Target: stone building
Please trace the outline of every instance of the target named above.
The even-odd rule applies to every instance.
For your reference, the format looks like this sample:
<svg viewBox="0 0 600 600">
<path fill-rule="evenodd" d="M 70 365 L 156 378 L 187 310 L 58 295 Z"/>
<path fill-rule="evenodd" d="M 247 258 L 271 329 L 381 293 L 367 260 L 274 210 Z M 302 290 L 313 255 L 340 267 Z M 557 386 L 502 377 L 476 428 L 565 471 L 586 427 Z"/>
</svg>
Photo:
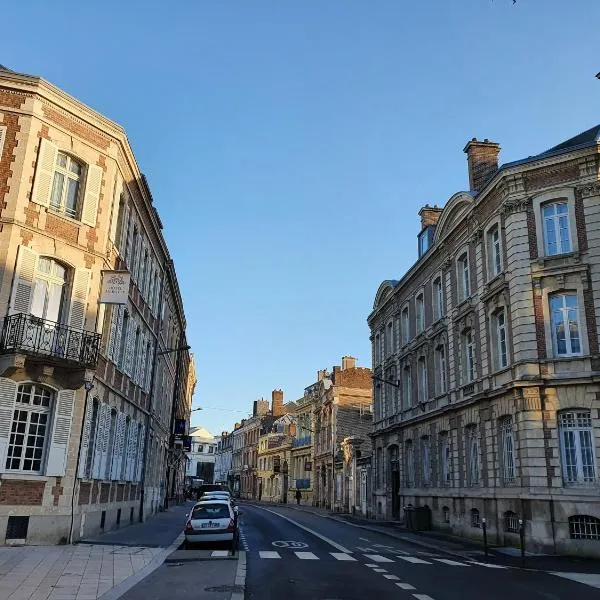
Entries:
<svg viewBox="0 0 600 600">
<path fill-rule="evenodd" d="M 260 432 L 262 428 L 269 427 L 273 422 L 269 405 L 267 400 L 262 399 L 254 402 L 252 417 L 248 418 L 244 424 L 243 432 L 244 438 L 244 444 L 242 450 L 242 465 L 240 489 L 241 498 L 254 499 L 258 497 L 258 451 Z"/>
<path fill-rule="evenodd" d="M 191 446 L 191 451 L 187 453 L 187 474 L 188 480 L 191 478 L 199 478 L 209 484 L 215 482 L 216 458 L 218 447 L 219 439 L 203 427 L 199 426 L 190 428 Z"/>
<path fill-rule="evenodd" d="M 123 128 L 42 79 L 0 68 L 0 314 L 3 318 L 0 354 L 0 539 L 9 543 L 56 543 L 72 540 L 142 518 L 160 507 L 174 375 L 171 348 L 177 347 L 186 332 L 182 304 L 161 225 L 147 182 L 139 169 Z M 103 270 L 127 270 L 132 277 L 127 305 L 98 304 Z"/>
<path fill-rule="evenodd" d="M 313 498 L 316 505 L 342 510 L 343 497 L 342 490 L 343 478 L 335 477 L 335 464 L 342 456 L 342 441 L 349 436 L 356 435 L 367 438 L 372 429 L 372 390 L 371 369 L 356 367 L 356 359 L 345 355 L 340 366 L 334 366 L 331 375 L 326 371 L 321 372 L 315 390 L 317 397 L 314 409 L 314 465 L 315 473 Z"/>
<path fill-rule="evenodd" d="M 499 145 L 474 139 L 466 145 L 470 190 L 453 194 L 442 209 L 427 206 L 422 209 L 417 262 L 399 279 L 381 283 L 369 321 L 373 351 L 375 418 L 373 437 L 375 448 L 374 501 L 380 518 L 401 518 L 406 506 L 428 506 L 434 527 L 462 535 L 479 538 L 484 517 L 493 543 L 516 544 L 521 519 L 530 549 L 599 555 L 600 513 L 597 455 L 600 444 L 600 402 L 598 328 L 600 311 L 600 189 L 598 164 L 600 127 L 596 127 L 537 155 L 498 166 Z"/>
<path fill-rule="evenodd" d="M 219 441 L 217 442 L 217 446 L 215 459 L 214 480 L 215 483 L 227 483 L 232 489 L 232 483 L 230 479 L 232 463 L 232 452 L 233 434 L 226 432 L 222 432 Z"/>
</svg>

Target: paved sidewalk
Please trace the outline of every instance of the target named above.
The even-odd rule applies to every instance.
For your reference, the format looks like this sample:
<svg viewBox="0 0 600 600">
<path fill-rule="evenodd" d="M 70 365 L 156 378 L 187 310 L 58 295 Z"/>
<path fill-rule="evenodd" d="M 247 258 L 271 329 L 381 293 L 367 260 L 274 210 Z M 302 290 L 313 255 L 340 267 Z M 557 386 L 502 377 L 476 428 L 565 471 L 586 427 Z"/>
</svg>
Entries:
<svg viewBox="0 0 600 600">
<path fill-rule="evenodd" d="M 98 600 L 114 600 L 158 568 L 181 541 L 185 515 L 189 510 L 189 504 L 173 507 L 144 523 L 136 524 L 98 536 L 72 546 L 42 546 L 0 547 L 0 600 Z"/>
</svg>

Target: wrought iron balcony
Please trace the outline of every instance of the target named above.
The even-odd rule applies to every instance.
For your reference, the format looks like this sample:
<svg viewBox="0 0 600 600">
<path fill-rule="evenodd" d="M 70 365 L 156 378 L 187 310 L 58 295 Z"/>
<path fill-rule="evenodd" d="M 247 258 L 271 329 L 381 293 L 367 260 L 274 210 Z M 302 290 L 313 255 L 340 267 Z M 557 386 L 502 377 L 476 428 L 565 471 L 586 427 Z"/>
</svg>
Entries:
<svg viewBox="0 0 600 600">
<path fill-rule="evenodd" d="M 5 317 L 0 340 L 0 352 L 5 353 L 17 352 L 25 354 L 48 358 L 54 361 L 66 361 L 80 367 L 95 368 L 98 358 L 101 335 L 95 332 L 72 328 L 62 324 L 42 319 L 29 314 L 19 313 Z"/>
</svg>

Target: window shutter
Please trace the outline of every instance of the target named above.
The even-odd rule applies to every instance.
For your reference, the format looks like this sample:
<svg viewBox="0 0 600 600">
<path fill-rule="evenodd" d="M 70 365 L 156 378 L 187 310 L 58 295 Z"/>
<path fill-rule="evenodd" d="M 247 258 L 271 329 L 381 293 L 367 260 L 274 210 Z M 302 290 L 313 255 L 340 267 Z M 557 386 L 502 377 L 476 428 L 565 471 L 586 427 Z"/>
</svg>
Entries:
<svg viewBox="0 0 600 600">
<path fill-rule="evenodd" d="M 60 390 L 57 395 L 56 405 L 54 413 L 52 438 L 47 462 L 46 471 L 46 476 L 61 476 L 65 475 L 72 418 L 76 392 L 73 390 Z"/>
<path fill-rule="evenodd" d="M 135 261 L 133 265 L 133 277 L 137 284 L 138 282 L 139 271 L 141 252 L 142 254 L 142 245 L 141 234 L 142 233 L 138 232 L 136 243 L 135 254 Z"/>
<path fill-rule="evenodd" d="M 41 138 L 36 166 L 35 177 L 31 197 L 32 202 L 48 207 L 52 190 L 53 177 L 58 151 L 58 147 L 45 138 Z"/>
<path fill-rule="evenodd" d="M 150 353 L 147 359 L 144 380 L 145 378 L 144 384 L 144 388 L 147 393 L 151 392 L 150 391 L 152 370 L 154 362 L 154 340 L 150 339 Z"/>
<path fill-rule="evenodd" d="M 109 337 L 107 345 L 107 357 L 115 362 L 114 354 L 116 350 L 116 344 L 117 324 L 119 313 L 122 307 L 118 305 L 112 305 L 110 313 L 110 318 Z"/>
<path fill-rule="evenodd" d="M 96 165 L 88 165 L 84 197 L 81 216 L 81 221 L 85 224 L 95 228 L 103 174 L 103 169 Z"/>
<path fill-rule="evenodd" d="M 38 254 L 26 246 L 19 246 L 12 292 L 10 314 L 21 313 L 29 314 L 30 310 L 33 290 L 33 285 Z"/>
<path fill-rule="evenodd" d="M 119 247 L 122 257 L 124 258 L 128 268 L 130 269 L 130 241 L 132 234 L 131 211 L 129 204 L 127 200 L 127 195 L 125 195 L 125 211 L 123 221 L 123 225 L 121 233 L 121 239 Z"/>
<path fill-rule="evenodd" d="M 99 468 L 98 479 L 105 479 L 106 467 L 108 458 L 111 418 L 111 410 L 109 404 L 103 404 L 103 413 L 101 443 L 99 449 Z"/>
<path fill-rule="evenodd" d="M 135 458 L 135 454 L 137 443 L 136 431 L 137 425 L 135 421 L 131 420 L 129 424 L 129 434 L 128 436 L 129 440 L 126 457 L 125 479 L 128 481 L 132 481 L 133 467 Z"/>
<path fill-rule="evenodd" d="M 115 442 L 113 452 L 113 460 L 111 470 L 111 480 L 119 480 L 122 468 L 123 456 L 125 448 L 124 447 L 125 438 L 126 418 L 125 414 L 119 411 L 117 419 L 117 423 L 115 437 Z"/>
<path fill-rule="evenodd" d="M 123 185 L 122 178 L 118 172 L 116 176 L 113 204 L 112 217 L 109 233 L 109 238 L 114 244 L 116 241 L 118 220 L 119 216 L 120 206 L 121 202 L 120 202 Z"/>
<path fill-rule="evenodd" d="M 131 377 L 133 371 L 135 334 L 137 327 L 137 319 L 131 314 L 128 327 L 125 351 L 125 358 L 123 368 L 124 372 Z"/>
<path fill-rule="evenodd" d="M 3 149 L 6 137 L 7 127 L 8 126 L 0 126 L 0 159 L 1 161 Z"/>
<path fill-rule="evenodd" d="M 69 327 L 77 329 L 83 329 L 85 325 L 88 291 L 91 278 L 91 270 L 84 268 L 76 268 L 74 272 L 68 322 Z"/>
<path fill-rule="evenodd" d="M 96 479 L 100 478 L 102 462 L 105 434 L 107 426 L 107 415 L 110 419 L 110 409 L 106 403 L 101 403 L 98 410 L 97 429 L 95 435 L 95 442 L 93 450 L 92 478 Z"/>
<path fill-rule="evenodd" d="M 140 344 L 141 345 L 140 352 L 140 358 L 138 362 L 138 367 L 136 377 L 136 382 L 140 387 L 144 388 L 144 376 L 146 369 L 146 362 L 147 358 L 146 354 L 147 346 L 147 336 L 145 333 L 141 335 Z"/>
<path fill-rule="evenodd" d="M 81 443 L 81 447 L 78 470 L 78 478 L 85 478 L 88 453 L 90 450 L 89 446 L 91 430 L 91 420 L 93 408 L 93 400 L 88 397 L 85 411 L 83 427 L 84 428 Z"/>
<path fill-rule="evenodd" d="M 5 378 L 0 378 L 0 473 L 5 471 L 5 465 L 9 442 L 15 402 L 17 389 L 17 383 L 11 379 Z"/>
<path fill-rule="evenodd" d="M 137 455 L 135 478 L 136 482 L 141 480 L 141 476 L 143 464 L 145 441 L 145 426 L 142 425 L 139 429 L 139 435 L 140 439 L 138 440 L 137 449 L 138 450 Z"/>
</svg>

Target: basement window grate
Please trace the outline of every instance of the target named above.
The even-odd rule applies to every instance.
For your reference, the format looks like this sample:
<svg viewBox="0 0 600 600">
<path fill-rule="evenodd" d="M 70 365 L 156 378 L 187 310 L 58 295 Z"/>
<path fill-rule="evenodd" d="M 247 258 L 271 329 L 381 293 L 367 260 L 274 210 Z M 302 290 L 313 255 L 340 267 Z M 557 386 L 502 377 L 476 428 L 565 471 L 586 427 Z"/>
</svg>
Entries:
<svg viewBox="0 0 600 600">
<path fill-rule="evenodd" d="M 18 540 L 27 538 L 29 521 L 29 516 L 9 516 L 6 532 L 5 540 Z"/>
</svg>

